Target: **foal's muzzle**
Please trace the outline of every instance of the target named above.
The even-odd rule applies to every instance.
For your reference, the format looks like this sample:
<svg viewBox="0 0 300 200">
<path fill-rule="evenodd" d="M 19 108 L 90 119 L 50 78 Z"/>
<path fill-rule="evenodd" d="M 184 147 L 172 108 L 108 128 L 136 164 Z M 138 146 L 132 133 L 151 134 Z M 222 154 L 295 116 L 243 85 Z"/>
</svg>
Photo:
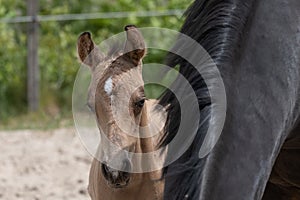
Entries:
<svg viewBox="0 0 300 200">
<path fill-rule="evenodd" d="M 130 173 L 127 171 L 130 171 L 131 167 L 131 165 L 130 161 L 126 159 L 127 160 L 123 160 L 122 164 L 124 171 L 117 170 L 110 167 L 105 164 L 103 164 L 101 165 L 102 173 L 104 177 L 107 181 L 109 186 L 115 188 L 121 188 L 127 186 L 129 182 L 130 178 Z"/>
</svg>

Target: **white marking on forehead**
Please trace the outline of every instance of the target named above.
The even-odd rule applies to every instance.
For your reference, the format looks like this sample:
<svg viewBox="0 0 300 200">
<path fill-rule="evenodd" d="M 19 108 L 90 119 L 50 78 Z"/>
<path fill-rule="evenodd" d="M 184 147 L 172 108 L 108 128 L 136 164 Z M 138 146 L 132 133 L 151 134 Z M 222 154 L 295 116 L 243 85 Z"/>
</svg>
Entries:
<svg viewBox="0 0 300 200">
<path fill-rule="evenodd" d="M 112 93 L 113 84 L 112 81 L 112 77 L 109 77 L 105 82 L 104 89 L 106 93 L 110 96 Z"/>
</svg>

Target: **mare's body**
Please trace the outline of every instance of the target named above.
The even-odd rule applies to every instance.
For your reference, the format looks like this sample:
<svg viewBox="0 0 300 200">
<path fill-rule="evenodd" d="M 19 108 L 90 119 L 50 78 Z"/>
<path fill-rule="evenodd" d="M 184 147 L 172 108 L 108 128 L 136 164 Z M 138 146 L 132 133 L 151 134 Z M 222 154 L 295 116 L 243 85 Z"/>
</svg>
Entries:
<svg viewBox="0 0 300 200">
<path fill-rule="evenodd" d="M 280 186 L 270 182 L 263 198 L 272 199 L 271 193 L 277 190 L 277 199 L 290 199 L 295 198 L 300 185 L 299 170 L 290 169 L 293 164 L 299 167 L 299 131 L 291 132 L 298 124 L 299 115 L 300 87 L 300 0 L 262 0 L 258 1 L 250 0 L 201 0 L 195 2 L 186 13 L 187 18 L 181 32 L 188 35 L 199 42 L 209 53 L 217 64 L 224 82 L 227 98 L 227 116 L 222 134 L 217 144 L 211 153 L 202 159 L 197 159 L 199 147 L 202 141 L 201 133 L 205 133 L 207 122 L 203 121 L 192 146 L 179 160 L 169 166 L 166 172 L 164 199 L 190 199 L 213 200 L 217 199 L 228 200 L 250 200 L 262 198 L 274 163 L 286 139 L 295 140 L 292 144 L 294 150 L 288 161 L 290 165 L 282 165 L 278 173 L 291 170 L 295 176 L 280 174 L 294 191 L 290 193 L 288 189 L 282 192 Z M 198 92 L 202 114 L 209 115 L 210 106 L 205 95 L 209 98 L 208 94 L 202 91 L 206 84 L 198 84 L 203 81 L 200 77 L 191 81 L 200 92 Z M 189 78 L 192 74 L 188 64 L 183 60 L 175 56 L 169 56 L 169 63 L 173 66 L 180 64 L 182 74 Z M 174 137 L 171 132 L 176 129 L 177 116 L 173 115 L 168 117 L 171 123 L 166 141 Z M 164 104 L 174 101 L 171 94 L 167 93 L 160 102 Z M 182 170 L 181 166 L 186 166 L 186 170 Z M 176 114 L 176 104 L 173 109 Z M 279 158 L 277 165 L 281 162 Z"/>
</svg>

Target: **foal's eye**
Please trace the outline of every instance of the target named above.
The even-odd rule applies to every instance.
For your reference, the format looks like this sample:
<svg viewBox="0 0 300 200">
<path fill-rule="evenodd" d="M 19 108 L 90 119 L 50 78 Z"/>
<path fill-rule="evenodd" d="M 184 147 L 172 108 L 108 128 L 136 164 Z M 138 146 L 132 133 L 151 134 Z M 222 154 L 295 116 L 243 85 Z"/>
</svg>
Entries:
<svg viewBox="0 0 300 200">
<path fill-rule="evenodd" d="M 142 99 L 138 101 L 135 103 L 135 106 L 141 108 L 144 106 L 145 100 L 146 99 Z"/>
</svg>

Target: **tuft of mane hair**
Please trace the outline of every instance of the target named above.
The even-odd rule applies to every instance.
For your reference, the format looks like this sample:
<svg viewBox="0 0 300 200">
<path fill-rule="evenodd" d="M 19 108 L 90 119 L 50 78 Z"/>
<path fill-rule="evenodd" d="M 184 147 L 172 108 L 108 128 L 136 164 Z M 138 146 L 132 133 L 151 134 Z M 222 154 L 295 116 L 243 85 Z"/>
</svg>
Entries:
<svg viewBox="0 0 300 200">
<path fill-rule="evenodd" d="M 242 38 L 247 20 L 248 20 L 253 4 L 254 0 L 196 0 L 185 13 L 186 19 L 184 24 L 181 29 L 181 33 L 185 34 L 197 41 L 209 54 L 217 66 L 223 68 L 233 67 L 231 62 L 238 51 L 238 45 Z M 199 185 L 201 184 L 202 171 L 206 158 L 200 159 L 198 157 L 199 151 L 209 125 L 211 104 L 210 95 L 204 80 L 195 68 L 189 63 L 181 57 L 170 53 L 166 59 L 166 64 L 171 67 L 180 66 L 179 72 L 187 79 L 194 90 L 198 98 L 199 107 L 201 114 L 199 128 L 193 142 L 189 149 L 177 160 L 164 169 L 165 183 L 164 199 L 170 200 L 181 199 L 198 199 L 200 191 Z M 165 136 L 159 145 L 163 146 L 167 145 L 176 135 L 180 122 L 180 107 L 177 99 L 171 91 L 167 90 L 160 99 L 160 104 L 168 107 L 168 112 L 167 121 L 165 129 Z M 177 85 L 175 80 L 173 87 L 176 91 L 180 89 L 180 85 Z M 188 104 L 188 98 L 187 98 L 182 102 Z M 225 79 L 227 74 L 222 74 Z M 185 50 L 189 47 L 183 47 Z"/>
</svg>

